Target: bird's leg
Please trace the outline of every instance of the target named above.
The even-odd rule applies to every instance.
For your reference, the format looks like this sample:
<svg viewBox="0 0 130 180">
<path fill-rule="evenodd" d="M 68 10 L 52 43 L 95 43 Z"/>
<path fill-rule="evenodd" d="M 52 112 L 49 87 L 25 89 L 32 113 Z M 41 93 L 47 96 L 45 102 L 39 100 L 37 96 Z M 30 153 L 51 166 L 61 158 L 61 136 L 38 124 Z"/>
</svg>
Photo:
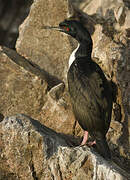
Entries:
<svg viewBox="0 0 130 180">
<path fill-rule="evenodd" d="M 88 139 L 88 131 L 84 131 L 84 136 L 82 141 L 81 146 L 85 145 Z"/>
<path fill-rule="evenodd" d="M 92 146 L 97 143 L 96 142 L 95 140 L 93 141 L 88 143 L 89 146 Z"/>
<path fill-rule="evenodd" d="M 88 139 L 88 131 L 84 131 L 84 136 L 82 142 L 81 141 L 81 146 L 85 145 L 86 143 Z M 92 146 L 97 143 L 96 142 L 95 140 L 91 142 L 88 142 L 87 144 L 90 146 Z"/>
</svg>

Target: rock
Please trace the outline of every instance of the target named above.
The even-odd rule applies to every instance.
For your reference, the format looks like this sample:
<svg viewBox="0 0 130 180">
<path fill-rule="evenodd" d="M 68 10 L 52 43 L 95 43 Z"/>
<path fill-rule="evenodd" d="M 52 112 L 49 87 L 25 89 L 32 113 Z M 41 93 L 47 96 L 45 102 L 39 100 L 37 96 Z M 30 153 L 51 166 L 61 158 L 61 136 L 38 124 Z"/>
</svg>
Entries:
<svg viewBox="0 0 130 180">
<path fill-rule="evenodd" d="M 91 149 L 86 146 L 82 147 L 69 147 L 68 142 L 64 139 L 62 135 L 57 133 L 51 129 L 41 124 L 37 121 L 29 117 L 22 114 L 19 114 L 15 116 L 5 117 L 4 119 L 0 124 L 0 147 L 1 151 L 0 158 L 0 169 L 6 171 L 6 179 L 9 179 L 11 173 L 13 179 L 31 179 L 29 180 L 38 179 L 42 180 L 57 179 L 77 179 L 81 180 L 90 179 L 102 179 L 127 180 L 130 176 L 126 172 L 122 170 L 116 165 L 112 162 L 108 162 L 101 157 Z"/>
<path fill-rule="evenodd" d="M 4 53 L 3 52 L 2 47 L 0 50 L 0 101 L 0 113 L 4 115 L 5 116 L 14 114 L 19 113 L 24 113 L 31 116 L 39 119 L 39 112 L 42 108 L 45 102 L 45 96 L 47 87 L 47 83 L 36 76 L 28 72 L 27 71 L 16 64 L 15 64 L 13 60 L 11 59 Z M 12 50 L 7 50 L 11 52 L 9 53 L 12 54 Z"/>
<path fill-rule="evenodd" d="M 71 134 L 72 135 L 75 128 L 74 125 L 75 120 L 70 103 L 68 93 L 63 91 L 65 87 L 64 83 L 56 84 L 62 81 L 53 81 L 52 77 L 47 73 L 47 77 L 44 70 L 34 64 L 30 61 L 21 56 L 15 51 L 8 48 L 2 47 L 0 53 L 0 60 L 1 64 L 0 67 L 0 81 L 1 85 L 0 94 L 0 112 L 5 116 L 18 113 L 23 113 L 31 116 L 38 119 L 41 122 L 59 132 Z M 50 89 L 51 85 L 53 88 Z"/>
<path fill-rule="evenodd" d="M 21 67 L 37 76 L 42 79 L 42 80 L 47 82 L 48 85 L 47 90 L 49 90 L 53 87 L 59 84 L 63 84 L 62 92 L 64 89 L 64 85 L 63 81 L 62 81 L 55 76 L 53 76 L 49 73 L 43 69 L 42 69 L 36 64 L 32 62 L 32 61 L 25 58 L 16 52 L 15 50 L 7 48 L 8 47 L 2 47 L 2 52 L 6 54 L 11 60 Z"/>
<path fill-rule="evenodd" d="M 123 25 L 125 20 L 126 15 L 125 12 L 125 7 L 121 6 L 117 7 L 117 9 L 115 11 L 115 15 L 117 22 L 119 22 L 120 25 Z"/>
<path fill-rule="evenodd" d="M 2 115 L 0 112 L 0 123 L 4 118 L 3 113 Z"/>
<path fill-rule="evenodd" d="M 58 23 L 60 22 L 66 18 L 67 10 L 68 5 L 66 0 L 54 0 L 50 2 L 46 3 L 43 3 L 43 0 L 36 0 L 38 1 L 34 1 L 33 5 L 31 7 L 29 15 L 27 18 L 20 27 L 19 32 L 19 37 L 17 41 L 16 48 L 19 54 L 23 55 L 27 57 L 37 64 L 42 68 L 53 75 L 55 75 L 62 80 L 66 81 L 66 74 L 68 66 L 68 58 L 71 52 L 71 46 L 69 45 L 69 41 L 68 37 L 58 32 L 50 30 L 46 30 L 43 28 L 45 25 L 52 26 L 60 24 Z"/>
<path fill-rule="evenodd" d="M 57 86 L 55 86 L 49 91 L 49 95 L 56 101 L 60 99 L 60 98 L 63 94 L 65 86 L 63 83 L 58 84 Z"/>
<path fill-rule="evenodd" d="M 26 0 L 21 1 L 17 0 L 10 1 L 6 0 L 0 0 L 0 5 L 1 3 L 0 10 L 0 44 L 14 49 L 15 47 L 16 40 L 18 36 L 18 28 L 19 26 L 27 16 L 29 11 L 29 7 L 32 2 L 32 0 L 24 1 Z"/>
<path fill-rule="evenodd" d="M 75 119 L 74 117 L 71 106 L 69 100 L 68 94 L 66 93 L 63 94 L 61 98 L 57 101 L 52 97 L 52 93 L 51 91 L 51 96 L 49 92 L 47 96 L 47 100 L 42 109 L 41 113 L 42 121 L 46 126 L 50 127 L 58 132 L 66 133 L 67 134 L 71 134 L 72 136 L 75 127 L 74 126 L 73 128 Z"/>
<path fill-rule="evenodd" d="M 66 81 L 66 75 L 68 67 L 68 58 L 76 44 L 71 38 L 62 34 L 61 33 L 43 29 L 43 25 L 53 26 L 58 25 L 67 15 L 67 1 L 52 0 L 45 3 L 41 0 L 36 0 L 31 7 L 29 15 L 20 27 L 19 31 L 20 31 L 16 46 L 18 53 L 15 53 L 10 50 L 0 53 L 0 82 L 1 86 L 0 95 L 1 100 L 0 111 L 4 116 L 19 113 L 23 113 L 39 120 L 40 122 L 58 132 L 79 136 L 81 137 L 82 131 L 76 122 L 72 112 L 69 96 L 67 90 Z M 128 171 L 130 170 L 129 157 L 129 140 L 130 136 L 129 111 L 130 107 L 129 100 L 129 66 L 129 53 L 130 45 L 129 41 L 130 33 L 130 15 L 127 1 L 117 0 L 113 1 L 107 0 L 102 1 L 98 0 L 94 0 L 90 1 L 73 1 L 77 3 L 75 6 L 80 7 L 80 11 L 75 8 L 76 14 L 79 18 L 88 27 L 93 39 L 93 58 L 103 69 L 108 79 L 114 82 L 116 88 L 112 88 L 116 94 L 111 126 L 107 136 L 108 136 L 108 141 L 112 154 L 113 161 L 121 167 Z M 58 77 L 54 83 L 43 76 L 39 76 L 40 71 L 43 72 L 51 77 Z M 57 165 L 58 160 L 56 160 L 54 164 L 50 165 L 50 169 L 53 169 L 52 178 L 56 172 L 58 177 L 62 174 L 53 167 Z M 17 64 L 20 58 L 25 63 L 22 69 Z M 80 138 L 76 140 L 72 138 L 71 144 L 79 144 Z M 87 173 L 91 175 L 91 171 L 86 168 Z M 35 168 L 31 165 L 32 171 Z M 37 174 L 33 171 L 34 176 Z M 25 58 L 21 58 L 20 54 Z M 71 178 L 71 174 L 67 177 Z M 76 177 L 80 178 L 80 174 Z M 28 71 L 31 69 L 30 74 Z M 89 168 L 92 169 L 93 165 Z M 86 177 L 86 174 L 82 176 Z M 67 146 L 67 151 L 69 151 Z"/>
</svg>

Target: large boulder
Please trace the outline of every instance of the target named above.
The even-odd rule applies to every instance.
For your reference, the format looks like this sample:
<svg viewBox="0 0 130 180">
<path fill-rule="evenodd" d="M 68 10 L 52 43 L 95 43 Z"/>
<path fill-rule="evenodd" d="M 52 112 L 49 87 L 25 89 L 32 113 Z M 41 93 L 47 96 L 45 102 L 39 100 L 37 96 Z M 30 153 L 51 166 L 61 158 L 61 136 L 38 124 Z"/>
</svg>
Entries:
<svg viewBox="0 0 130 180">
<path fill-rule="evenodd" d="M 14 179 L 27 180 L 39 180 L 49 180 L 53 179 L 58 180 L 71 180 L 69 179 L 77 180 L 75 179 L 83 180 L 87 179 L 100 180 L 102 179 L 125 180 L 129 179 L 129 174 L 122 170 L 116 165 L 112 162 L 107 162 L 101 157 L 97 154 L 93 152 L 93 150 L 87 147 L 71 147 L 72 145 L 69 141 L 67 136 L 66 138 L 47 127 L 41 124 L 37 121 L 22 114 L 18 114 L 18 115 L 5 118 L 0 124 L 0 146 L 1 150 L 0 159 L 0 171 L 5 172 L 5 174 L 1 175 L 0 179 L 9 179 L 16 180 Z"/>
<path fill-rule="evenodd" d="M 47 83 L 39 78 L 33 74 L 30 73 L 24 69 L 19 66 L 15 63 L 4 53 L 2 47 L 0 50 L 0 101 L 0 113 L 4 115 L 4 116 L 19 113 L 24 113 L 31 116 L 39 119 L 39 112 L 42 108 L 45 102 L 45 97 L 47 85 Z M 8 50 L 12 55 L 12 52 L 16 52 L 9 49 Z"/>
<path fill-rule="evenodd" d="M 68 93 L 65 91 L 64 93 L 64 87 L 65 89 L 64 83 L 60 83 L 52 88 L 50 90 L 50 87 L 54 82 L 58 83 L 57 80 L 55 81 L 55 77 L 51 76 L 40 68 L 40 67 L 34 64 L 20 55 L 15 51 L 5 47 L 2 47 L 0 51 L 0 63 L 1 61 L 0 70 L 0 83 L 1 87 L 0 92 L 0 113 L 5 116 L 19 113 L 23 113 L 28 115 L 33 118 L 37 118 L 41 123 L 43 123 L 47 126 L 52 128 L 59 132 L 70 134 L 72 135 L 75 127 L 73 127 L 75 121 L 70 102 Z"/>
<path fill-rule="evenodd" d="M 66 77 L 66 76 L 68 60 L 71 50 L 71 46 L 69 44 L 69 40 L 67 36 L 64 36 L 58 32 L 44 29 L 44 26 L 57 26 L 60 22 L 66 18 L 67 13 L 68 9 L 68 5 L 66 0 L 56 0 L 45 2 L 47 1 L 40 0 L 36 0 L 38 1 L 34 1 L 33 5 L 31 7 L 29 15 L 22 25 L 20 26 L 19 31 L 19 37 L 17 41 L 16 48 L 18 53 L 27 57 L 53 75 L 57 75 L 57 77 L 65 81 Z"/>
</svg>

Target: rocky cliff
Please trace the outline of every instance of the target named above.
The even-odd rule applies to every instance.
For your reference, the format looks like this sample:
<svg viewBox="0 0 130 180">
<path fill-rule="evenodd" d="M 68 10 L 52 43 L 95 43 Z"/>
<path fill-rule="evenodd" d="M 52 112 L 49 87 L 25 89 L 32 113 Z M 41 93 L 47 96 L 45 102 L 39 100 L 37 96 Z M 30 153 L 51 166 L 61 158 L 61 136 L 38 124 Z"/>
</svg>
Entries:
<svg viewBox="0 0 130 180">
<path fill-rule="evenodd" d="M 19 36 L 17 40 L 16 47 L 17 52 L 5 47 L 1 47 L 0 52 L 0 83 L 1 87 L 0 92 L 0 147 L 1 151 L 0 158 L 0 179 L 55 179 L 83 179 L 129 179 L 130 177 L 128 173 L 130 169 L 129 158 L 130 158 L 129 151 L 130 128 L 129 119 L 129 99 L 130 85 L 129 81 L 130 73 L 130 20 L 129 2 L 120 0 L 111 1 L 111 0 L 74 1 L 58 0 L 45 1 L 41 0 L 35 0 L 31 6 L 29 14 L 19 29 Z M 72 110 L 67 89 L 66 77 L 68 66 L 68 59 L 70 54 L 75 47 L 77 43 L 70 37 L 64 35 L 57 32 L 47 31 L 43 29 L 43 25 L 53 26 L 58 25 L 58 23 L 69 16 L 73 16 L 79 19 L 86 25 L 92 36 L 94 46 L 93 51 L 93 58 L 101 67 L 109 80 L 113 82 L 113 91 L 115 96 L 115 100 L 113 106 L 112 122 L 108 133 L 107 138 L 112 154 L 112 162 L 107 162 L 95 152 L 95 148 L 83 147 L 79 146 L 83 132 L 75 120 Z M 18 114 L 14 116 L 11 115 Z"/>
</svg>

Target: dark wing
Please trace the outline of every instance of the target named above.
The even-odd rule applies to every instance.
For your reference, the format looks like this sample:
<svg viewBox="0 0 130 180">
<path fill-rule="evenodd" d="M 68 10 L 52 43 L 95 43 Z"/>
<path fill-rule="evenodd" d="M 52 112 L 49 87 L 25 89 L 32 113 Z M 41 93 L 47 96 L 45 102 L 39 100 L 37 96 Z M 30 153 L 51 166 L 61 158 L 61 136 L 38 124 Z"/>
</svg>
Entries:
<svg viewBox="0 0 130 180">
<path fill-rule="evenodd" d="M 95 63 L 93 61 L 93 64 L 90 64 L 89 67 L 83 67 L 87 70 L 85 71 L 83 70 L 79 71 L 79 67 L 77 71 L 76 68 L 77 67 L 73 67 L 68 74 L 69 88 L 70 93 L 72 101 L 74 113 L 76 118 L 83 129 L 94 132 L 102 131 L 103 135 L 104 133 L 105 135 L 108 130 L 111 118 L 112 101 L 111 94 L 108 83 L 102 71 L 99 66 Z"/>
</svg>

